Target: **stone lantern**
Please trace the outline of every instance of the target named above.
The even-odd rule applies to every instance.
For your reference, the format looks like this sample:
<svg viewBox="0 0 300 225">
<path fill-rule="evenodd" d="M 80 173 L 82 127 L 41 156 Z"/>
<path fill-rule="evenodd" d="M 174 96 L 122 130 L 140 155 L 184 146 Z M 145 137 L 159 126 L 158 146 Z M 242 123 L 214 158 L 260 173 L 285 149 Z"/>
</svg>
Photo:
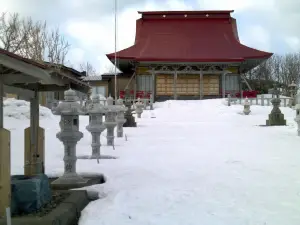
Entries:
<svg viewBox="0 0 300 225">
<path fill-rule="evenodd" d="M 101 134 L 106 128 L 102 121 L 103 114 L 105 113 L 105 109 L 103 105 L 101 104 L 100 103 L 100 99 L 99 95 L 94 95 L 89 105 L 87 105 L 87 112 L 89 115 L 90 120 L 89 121 L 89 125 L 85 128 L 91 133 L 92 137 L 92 145 L 91 143 L 92 149 L 92 154 L 90 158 L 93 159 L 99 159 L 100 157 L 100 149 L 101 145 L 100 138 Z"/>
<path fill-rule="evenodd" d="M 251 111 L 250 108 L 250 104 L 248 98 L 246 97 L 244 104 L 244 108 L 243 112 L 245 115 L 249 115 Z"/>
<path fill-rule="evenodd" d="M 52 110 L 53 111 L 56 107 L 57 109 L 57 107 L 59 103 L 59 101 L 58 100 L 54 100 L 52 103 L 51 111 Z"/>
<path fill-rule="evenodd" d="M 137 115 L 137 118 L 141 118 L 141 114 L 143 113 L 144 104 L 140 101 L 140 98 L 138 98 L 138 100 L 135 104 L 135 111 Z"/>
<path fill-rule="evenodd" d="M 110 146 L 114 146 L 114 128 L 115 128 L 117 124 L 116 120 L 117 112 L 117 108 L 114 104 L 113 106 L 113 99 L 110 95 L 107 99 L 107 104 L 105 107 L 106 114 L 105 115 L 105 120 L 104 124 L 107 129 L 107 145 Z"/>
<path fill-rule="evenodd" d="M 228 106 L 231 106 L 231 95 L 229 93 L 227 96 L 227 100 L 228 102 L 227 101 Z"/>
<path fill-rule="evenodd" d="M 126 88 L 125 91 L 125 99 L 124 104 L 127 109 L 125 113 L 125 117 L 126 121 L 123 126 L 124 127 L 135 127 L 137 126 L 135 120 L 135 119 L 132 115 L 132 105 L 130 97 L 130 92 L 128 88 Z"/>
<path fill-rule="evenodd" d="M 295 108 L 296 112 L 296 116 L 295 119 L 294 119 L 297 124 L 297 135 L 300 136 L 300 104 L 296 104 Z"/>
<path fill-rule="evenodd" d="M 296 115 L 295 119 L 294 119 L 297 124 L 298 130 L 297 128 L 297 133 L 299 137 L 300 135 L 300 93 L 295 96 L 295 100 L 296 106 L 295 104 Z"/>
<path fill-rule="evenodd" d="M 295 97 L 297 93 L 297 88 L 298 90 L 297 86 L 294 81 L 289 85 L 290 98 L 289 101 L 289 107 L 291 107 L 295 106 Z"/>
<path fill-rule="evenodd" d="M 272 99 L 271 102 L 273 106 L 273 108 L 270 114 L 269 113 L 269 118 L 266 122 L 266 125 L 269 126 L 282 126 L 286 125 L 286 119 L 285 121 L 284 116 L 281 112 L 280 108 L 279 108 L 281 101 L 279 97 L 279 91 L 275 86 L 273 93 L 275 96 L 276 97 Z"/>
<path fill-rule="evenodd" d="M 76 163 L 77 159 L 76 154 L 76 145 L 79 140 L 83 137 L 83 133 L 79 131 L 79 115 L 83 114 L 81 107 L 77 100 L 76 92 L 70 89 L 64 92 L 64 100 L 57 107 L 53 109 L 53 114 L 61 116 L 60 127 L 61 131 L 57 133 L 56 137 L 63 143 L 64 147 L 64 174 L 52 183 L 56 185 L 63 184 L 72 184 L 85 183 L 86 181 L 80 176 L 76 172 Z"/>
<path fill-rule="evenodd" d="M 89 104 L 91 104 L 92 100 L 91 101 L 92 89 L 89 89 L 86 95 L 86 97 L 85 102 L 83 108 L 82 106 L 83 110 L 85 110 L 86 111 Z"/>
<path fill-rule="evenodd" d="M 119 98 L 116 103 L 118 107 L 117 110 L 118 110 L 116 119 L 117 125 L 117 137 L 123 137 L 123 125 L 126 121 L 125 117 L 124 116 L 125 111 L 126 113 L 126 108 L 123 104 L 123 100 L 120 98 Z"/>
<path fill-rule="evenodd" d="M 153 94 L 150 94 L 150 101 L 149 106 L 150 104 L 150 110 L 153 110 Z"/>
</svg>

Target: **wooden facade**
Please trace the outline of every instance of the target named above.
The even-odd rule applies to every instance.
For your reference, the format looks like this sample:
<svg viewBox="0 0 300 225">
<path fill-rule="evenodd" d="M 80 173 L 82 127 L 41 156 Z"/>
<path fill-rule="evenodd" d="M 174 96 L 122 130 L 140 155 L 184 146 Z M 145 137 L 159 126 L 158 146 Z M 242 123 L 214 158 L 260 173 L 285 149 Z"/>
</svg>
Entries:
<svg viewBox="0 0 300 225">
<path fill-rule="evenodd" d="M 227 68 L 226 73 L 222 70 L 217 70 L 215 67 L 215 71 L 192 71 L 184 73 L 181 70 L 177 75 L 173 70 L 163 72 L 161 71 L 151 74 L 149 67 L 141 66 L 135 69 L 131 74 L 119 74 L 117 77 L 117 92 L 119 93 L 127 87 L 135 93 L 141 92 L 145 93 L 153 93 L 154 100 L 177 99 L 195 99 L 216 98 L 228 93 L 234 94 L 241 92 L 241 83 L 240 85 L 241 77 L 237 72 L 238 68 Z M 106 85 L 108 88 L 108 95 L 112 95 L 114 98 L 115 83 L 113 74 L 104 76 L 106 80 L 102 81 L 102 85 Z M 90 85 L 95 86 L 94 82 Z M 222 79 L 223 75 L 226 79 Z M 223 93 L 223 89 L 227 90 Z"/>
<path fill-rule="evenodd" d="M 209 65 L 205 65 L 191 66 L 187 65 L 181 66 L 175 66 L 182 69 L 177 71 L 172 65 L 154 65 L 153 67 L 157 66 L 158 70 L 153 70 L 151 73 L 151 66 L 138 66 L 135 70 L 135 79 L 133 79 L 133 86 L 136 85 L 136 90 L 146 92 L 154 93 L 154 100 L 165 99 L 198 99 L 219 97 L 222 96 L 222 89 L 226 89 L 225 93 L 236 93 L 240 92 L 240 76 L 238 73 L 238 67 L 224 67 L 223 69 L 213 64 Z M 162 67 L 166 71 L 159 71 Z M 225 76 L 224 82 L 221 77 Z M 188 68 L 188 71 L 183 71 Z"/>
</svg>

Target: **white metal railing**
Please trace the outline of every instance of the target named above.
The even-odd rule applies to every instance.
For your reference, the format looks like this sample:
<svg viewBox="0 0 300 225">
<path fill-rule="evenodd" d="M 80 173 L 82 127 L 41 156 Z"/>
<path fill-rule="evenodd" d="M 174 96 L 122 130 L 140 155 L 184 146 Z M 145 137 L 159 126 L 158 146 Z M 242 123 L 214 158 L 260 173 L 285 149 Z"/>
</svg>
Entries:
<svg viewBox="0 0 300 225">
<path fill-rule="evenodd" d="M 273 97 L 267 97 L 263 95 L 259 95 L 255 98 L 248 98 L 250 105 L 270 106 L 272 106 L 271 99 L 272 101 Z M 245 100 L 245 98 L 229 97 L 229 98 L 227 97 L 226 99 L 228 103 L 228 99 L 230 102 L 230 104 L 244 104 Z M 278 98 L 281 100 L 280 106 L 283 107 L 290 107 L 290 102 L 291 98 L 290 97 L 286 97 L 282 96 Z"/>
</svg>

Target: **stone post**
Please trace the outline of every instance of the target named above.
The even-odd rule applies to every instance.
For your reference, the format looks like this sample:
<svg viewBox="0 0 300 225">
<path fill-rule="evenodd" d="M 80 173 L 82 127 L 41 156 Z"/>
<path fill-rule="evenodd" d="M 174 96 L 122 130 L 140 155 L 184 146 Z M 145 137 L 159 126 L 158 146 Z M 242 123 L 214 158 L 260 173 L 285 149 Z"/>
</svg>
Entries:
<svg viewBox="0 0 300 225">
<path fill-rule="evenodd" d="M 231 95 L 229 93 L 227 96 L 228 104 L 228 106 L 231 106 Z"/>
<path fill-rule="evenodd" d="M 137 118 L 141 118 L 141 114 L 143 113 L 143 109 L 144 105 L 140 100 L 140 98 L 138 98 L 138 100 L 135 104 L 135 111 L 137 115 Z"/>
<path fill-rule="evenodd" d="M 82 115 L 81 106 L 77 101 L 76 92 L 70 89 L 64 92 L 64 100 L 52 111 L 56 115 L 60 115 L 61 117 L 60 125 L 61 131 L 57 133 L 56 137 L 63 143 L 64 147 L 64 174 L 52 183 L 56 185 L 63 184 L 63 185 L 68 184 L 85 183 L 86 181 L 82 177 L 77 174 L 76 169 L 76 163 L 77 159 L 76 154 L 76 145 L 79 140 L 83 137 L 83 133 L 79 131 L 79 115 Z"/>
<path fill-rule="evenodd" d="M 249 115 L 251 111 L 250 108 L 250 104 L 248 99 L 246 96 L 244 104 L 244 108 L 243 112 L 245 115 Z"/>
<path fill-rule="evenodd" d="M 150 101 L 149 106 L 150 104 L 150 110 L 153 110 L 154 109 L 153 105 L 153 103 L 154 105 L 153 100 L 152 94 L 153 95 L 152 93 L 150 96 Z"/>
<path fill-rule="evenodd" d="M 115 128 L 117 124 L 116 120 L 117 112 L 117 107 L 113 105 L 113 99 L 111 96 L 107 98 L 107 105 L 105 106 L 106 112 L 105 116 L 105 120 L 104 124 L 107 129 L 107 145 L 110 146 L 114 146 L 114 128 Z"/>
<path fill-rule="evenodd" d="M 102 121 L 103 113 L 105 113 L 105 111 L 104 107 L 100 103 L 100 99 L 99 95 L 94 95 L 91 102 L 87 107 L 87 112 L 90 118 L 89 125 L 85 128 L 91 133 L 92 137 L 92 145 L 91 143 L 92 149 L 92 154 L 90 158 L 93 159 L 99 159 L 100 157 L 100 149 L 101 145 L 100 138 L 101 134 L 106 128 Z"/>
<path fill-rule="evenodd" d="M 123 137 L 123 125 L 126 121 L 125 117 L 124 117 L 125 115 L 124 114 L 126 110 L 126 108 L 123 104 L 123 100 L 120 98 L 119 98 L 116 103 L 118 107 L 117 110 L 118 110 L 117 113 L 116 121 L 117 123 L 117 137 Z"/>
</svg>

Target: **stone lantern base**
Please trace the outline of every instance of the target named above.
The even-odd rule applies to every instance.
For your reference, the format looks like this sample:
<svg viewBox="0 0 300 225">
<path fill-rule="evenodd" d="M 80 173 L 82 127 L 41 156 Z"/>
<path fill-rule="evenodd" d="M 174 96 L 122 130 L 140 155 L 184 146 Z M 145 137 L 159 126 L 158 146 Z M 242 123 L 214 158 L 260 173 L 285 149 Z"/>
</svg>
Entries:
<svg viewBox="0 0 300 225">
<path fill-rule="evenodd" d="M 285 126 L 286 124 L 286 119 L 285 121 L 284 116 L 281 112 L 280 108 L 279 108 L 281 100 L 278 98 L 274 98 L 276 99 L 272 99 L 271 102 L 273 104 L 273 108 L 270 114 L 269 113 L 269 118 L 266 122 L 266 125 L 269 126 Z"/>
<path fill-rule="evenodd" d="M 135 121 L 135 119 L 132 115 L 128 116 L 125 115 L 126 122 L 124 123 L 123 127 L 137 127 L 137 125 Z"/>
<path fill-rule="evenodd" d="M 55 190 L 67 190 L 76 188 L 80 188 L 89 186 L 97 184 L 100 184 L 105 182 L 105 176 L 104 178 L 103 174 L 94 174 L 88 175 L 80 176 L 80 183 L 79 180 L 73 180 L 71 183 L 71 180 L 67 181 L 67 179 L 63 180 L 60 179 L 62 178 L 50 178 L 51 183 L 51 187 Z"/>
<path fill-rule="evenodd" d="M 273 113 L 269 114 L 269 118 L 266 122 L 266 125 L 269 126 L 285 126 L 286 124 L 286 120 L 284 119 L 284 115 L 281 113 L 274 113 L 272 114 Z"/>
<path fill-rule="evenodd" d="M 60 177 L 54 181 L 53 180 L 53 184 L 69 184 L 82 183 L 86 183 L 87 181 L 83 178 L 80 176 L 76 174 L 75 174 L 71 176 L 64 176 Z"/>
</svg>

